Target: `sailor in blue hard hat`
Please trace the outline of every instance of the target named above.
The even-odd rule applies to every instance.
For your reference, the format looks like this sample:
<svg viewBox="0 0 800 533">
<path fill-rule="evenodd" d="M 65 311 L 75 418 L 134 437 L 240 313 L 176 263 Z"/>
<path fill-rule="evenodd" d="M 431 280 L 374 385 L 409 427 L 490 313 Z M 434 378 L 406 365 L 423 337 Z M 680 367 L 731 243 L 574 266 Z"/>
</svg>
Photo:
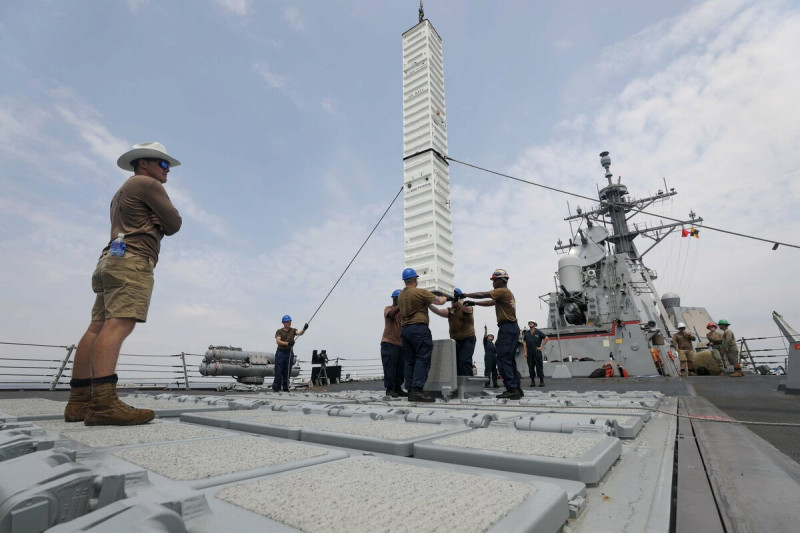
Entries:
<svg viewBox="0 0 800 533">
<path fill-rule="evenodd" d="M 432 306 L 429 309 L 436 314 L 448 320 L 450 338 L 454 340 L 456 344 L 457 376 L 473 376 L 472 362 L 476 341 L 473 307 L 469 301 L 462 302 L 459 298 L 464 294 L 460 288 L 454 288 L 454 298 L 449 308 L 439 308 Z"/>
<path fill-rule="evenodd" d="M 439 296 L 429 291 L 417 287 L 419 276 L 413 268 L 405 268 L 402 273 L 402 277 L 405 287 L 398 297 L 398 306 L 400 310 L 403 352 L 405 362 L 404 377 L 409 401 L 424 402 L 435 402 L 434 398 L 423 391 L 429 372 L 433 347 L 433 341 L 429 326 L 428 306 L 431 304 L 442 305 L 450 298 Z"/>
<path fill-rule="evenodd" d="M 405 364 L 403 359 L 401 321 L 400 309 L 398 305 L 398 300 L 401 290 L 397 289 L 391 293 L 392 305 L 385 307 L 383 312 L 385 325 L 380 344 L 381 348 L 381 359 L 384 375 L 384 386 L 388 397 L 395 398 L 402 396 L 407 396 L 407 392 L 403 391 L 402 386 L 404 379 L 404 368 Z"/>
<path fill-rule="evenodd" d="M 292 348 L 295 343 L 295 338 L 303 335 L 308 328 L 308 323 L 304 324 L 303 330 L 299 330 L 291 327 L 292 319 L 290 315 L 286 314 L 282 318 L 283 327 L 277 330 L 275 334 L 276 343 L 278 347 L 275 356 L 275 376 L 272 385 L 272 389 L 276 392 L 281 390 L 289 392 L 288 384 L 291 370 Z"/>
</svg>

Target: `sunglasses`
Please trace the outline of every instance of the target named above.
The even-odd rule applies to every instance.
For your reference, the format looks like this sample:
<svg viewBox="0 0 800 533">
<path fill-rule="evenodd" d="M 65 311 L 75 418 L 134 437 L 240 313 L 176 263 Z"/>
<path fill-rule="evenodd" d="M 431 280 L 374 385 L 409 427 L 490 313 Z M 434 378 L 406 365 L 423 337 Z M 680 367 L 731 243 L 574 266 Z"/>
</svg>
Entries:
<svg viewBox="0 0 800 533">
<path fill-rule="evenodd" d="M 155 162 L 157 162 L 161 168 L 165 170 L 169 169 L 170 165 L 171 164 L 167 161 L 162 159 L 154 158 L 142 158 L 146 161 Z"/>
</svg>

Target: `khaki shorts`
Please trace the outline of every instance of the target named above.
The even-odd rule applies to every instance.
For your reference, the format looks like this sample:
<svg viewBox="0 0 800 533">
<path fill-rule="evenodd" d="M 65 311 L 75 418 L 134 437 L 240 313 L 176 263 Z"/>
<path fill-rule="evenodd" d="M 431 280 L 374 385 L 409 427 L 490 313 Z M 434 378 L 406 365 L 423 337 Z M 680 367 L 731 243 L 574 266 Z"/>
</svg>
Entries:
<svg viewBox="0 0 800 533">
<path fill-rule="evenodd" d="M 695 354 L 694 350 L 678 350 L 678 354 L 680 362 L 685 362 L 687 361 L 692 362 L 694 359 Z"/>
<path fill-rule="evenodd" d="M 97 295 L 95 303 L 92 309 L 92 321 L 103 321 L 110 318 L 134 318 L 139 322 L 145 322 L 147 317 L 152 292 L 154 284 L 153 269 L 153 261 L 149 258 L 128 253 L 123 257 L 113 257 L 106 254 L 101 257 L 92 276 L 92 289 Z"/>
</svg>

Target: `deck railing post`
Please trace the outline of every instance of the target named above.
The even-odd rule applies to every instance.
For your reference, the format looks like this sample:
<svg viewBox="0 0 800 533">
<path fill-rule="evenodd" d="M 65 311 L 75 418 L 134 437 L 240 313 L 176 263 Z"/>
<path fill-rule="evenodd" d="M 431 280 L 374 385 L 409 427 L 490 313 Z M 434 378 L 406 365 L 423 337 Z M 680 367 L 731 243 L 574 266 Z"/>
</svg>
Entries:
<svg viewBox="0 0 800 533">
<path fill-rule="evenodd" d="M 743 359 L 746 351 L 747 357 L 755 373 L 757 374 L 759 373 L 756 366 L 755 362 L 748 346 L 745 338 L 742 338 L 741 341 L 740 351 L 740 355 Z"/>
<path fill-rule="evenodd" d="M 181 356 L 185 381 L 185 389 L 188 390 L 190 389 L 189 382 L 188 373 L 186 365 L 185 354 L 184 352 L 181 352 L 180 356 Z"/>
<path fill-rule="evenodd" d="M 71 357 L 72 352 L 75 350 L 76 346 L 77 345 L 73 344 L 66 348 L 67 353 L 56 375 L 54 380 L 51 385 L 50 389 L 51 391 L 55 390 L 58 384 L 63 372 Z"/>
</svg>

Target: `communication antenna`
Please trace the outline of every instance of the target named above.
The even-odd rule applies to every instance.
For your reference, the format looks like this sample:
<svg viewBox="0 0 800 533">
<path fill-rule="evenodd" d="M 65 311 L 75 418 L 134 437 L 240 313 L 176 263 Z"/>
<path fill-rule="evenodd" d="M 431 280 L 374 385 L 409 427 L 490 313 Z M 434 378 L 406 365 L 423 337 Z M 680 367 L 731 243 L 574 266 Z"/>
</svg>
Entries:
<svg viewBox="0 0 800 533">
<path fill-rule="evenodd" d="M 605 151 L 600 154 L 601 160 L 601 165 L 606 171 L 605 176 L 608 180 L 609 185 L 613 184 L 612 183 L 611 179 L 613 175 L 610 171 L 610 167 L 611 161 L 608 151 Z"/>
</svg>

